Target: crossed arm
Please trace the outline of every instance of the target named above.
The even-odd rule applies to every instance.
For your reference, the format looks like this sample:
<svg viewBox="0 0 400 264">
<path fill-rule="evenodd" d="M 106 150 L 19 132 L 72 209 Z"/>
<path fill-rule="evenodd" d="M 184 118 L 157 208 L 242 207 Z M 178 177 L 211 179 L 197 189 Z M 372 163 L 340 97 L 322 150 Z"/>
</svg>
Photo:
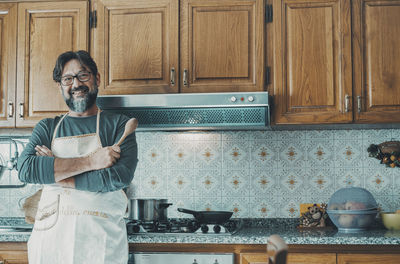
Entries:
<svg viewBox="0 0 400 264">
<path fill-rule="evenodd" d="M 111 146 L 105 147 L 99 149 L 91 155 L 85 157 L 75 158 L 55 158 L 54 163 L 54 178 L 56 183 L 62 186 L 66 187 L 75 188 L 75 181 L 73 176 L 89 171 L 102 169 L 110 167 L 115 164 L 120 157 L 121 150 L 119 146 L 115 145 Z M 50 149 L 43 145 L 41 146 L 35 145 L 36 156 L 42 156 L 55 157 Z"/>
</svg>

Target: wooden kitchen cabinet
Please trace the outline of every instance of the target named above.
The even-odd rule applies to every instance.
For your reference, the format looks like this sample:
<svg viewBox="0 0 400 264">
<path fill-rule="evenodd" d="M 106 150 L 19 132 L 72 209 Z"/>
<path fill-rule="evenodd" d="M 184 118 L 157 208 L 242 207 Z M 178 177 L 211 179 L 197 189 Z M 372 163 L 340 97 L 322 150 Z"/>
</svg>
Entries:
<svg viewBox="0 0 400 264">
<path fill-rule="evenodd" d="M 400 0 L 383 1 L 379 0 L 354 0 L 352 9 L 353 11 L 353 61 L 354 75 L 353 79 L 354 87 L 354 103 L 355 121 L 365 123 L 400 122 L 400 51 Z"/>
<path fill-rule="evenodd" d="M 389 1 L 371 0 L 321 0 L 273 0 L 274 19 L 273 24 L 274 83 L 273 92 L 275 100 L 275 111 L 274 118 L 276 124 L 313 124 L 336 123 L 389 123 L 400 122 L 398 112 L 400 108 L 400 49 L 400 0 Z"/>
<path fill-rule="evenodd" d="M 14 251 L 16 252 L 10 251 L 8 252 L 3 252 L 5 253 L 0 252 L 0 264 L 28 264 L 28 259 L 27 252 L 19 251 Z"/>
<path fill-rule="evenodd" d="M 70 50 L 88 49 L 88 1 L 64 1 L 62 2 L 30 2 L 18 3 L 18 34 L 17 39 L 18 43 L 17 58 L 17 80 L 16 99 L 14 103 L 15 126 L 20 127 L 32 127 L 43 118 L 50 117 L 67 112 L 67 107 L 56 84 L 52 78 L 53 69 L 57 58 L 60 53 Z"/>
<path fill-rule="evenodd" d="M 240 264 L 268 264 L 268 254 L 264 253 L 241 253 L 240 256 Z"/>
<path fill-rule="evenodd" d="M 88 48 L 88 1 L 38 2 L 31 1 L 20 3 L 0 3 L 0 62 L 1 68 L 0 97 L 0 127 L 32 127 L 43 118 L 55 116 L 67 112 L 67 107 L 58 88 L 52 78 L 53 70 L 57 56 L 64 51 L 84 49 Z"/>
<path fill-rule="evenodd" d="M 289 253 L 288 256 L 287 260 L 287 264 L 336 264 L 336 254 L 334 253 Z"/>
<path fill-rule="evenodd" d="M 342 264 L 392 264 L 396 264 L 400 263 L 400 255 L 398 254 L 338 254 L 337 264 Z"/>
<path fill-rule="evenodd" d="M 273 0 L 274 18 L 273 22 L 274 78 L 274 96 L 275 124 L 348 123 L 353 121 L 350 99 L 352 95 L 351 40 L 351 30 L 350 1 L 344 0 Z"/>
<path fill-rule="evenodd" d="M 264 87 L 264 0 L 166 0 L 136 1 L 94 0 L 94 6 L 97 16 L 97 24 L 93 31 L 92 53 L 99 67 L 103 82 L 100 86 L 100 94 L 134 94 L 157 93 L 242 91 L 262 91 Z"/>
</svg>

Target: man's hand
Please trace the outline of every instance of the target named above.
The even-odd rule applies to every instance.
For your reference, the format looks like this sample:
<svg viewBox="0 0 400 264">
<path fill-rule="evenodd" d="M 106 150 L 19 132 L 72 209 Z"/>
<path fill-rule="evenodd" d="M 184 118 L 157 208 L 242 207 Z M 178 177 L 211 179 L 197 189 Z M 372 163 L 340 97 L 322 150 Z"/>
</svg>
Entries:
<svg viewBox="0 0 400 264">
<path fill-rule="evenodd" d="M 53 155 L 52 151 L 45 146 L 44 145 L 40 146 L 38 144 L 35 148 L 36 152 L 36 156 L 48 156 L 53 157 Z"/>
<path fill-rule="evenodd" d="M 115 164 L 120 157 L 120 154 L 121 150 L 119 146 L 115 145 L 112 146 L 104 147 L 96 151 L 89 156 L 89 161 L 90 165 L 93 170 L 97 170 L 106 168 L 110 167 Z"/>
</svg>

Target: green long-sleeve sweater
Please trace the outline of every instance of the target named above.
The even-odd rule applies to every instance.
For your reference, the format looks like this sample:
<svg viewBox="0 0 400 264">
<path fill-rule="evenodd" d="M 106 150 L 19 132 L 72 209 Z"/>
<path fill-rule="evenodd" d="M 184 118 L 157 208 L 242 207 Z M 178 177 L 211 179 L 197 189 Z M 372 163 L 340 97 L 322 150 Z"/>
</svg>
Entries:
<svg viewBox="0 0 400 264">
<path fill-rule="evenodd" d="M 135 133 L 130 134 L 121 145 L 121 157 L 112 167 L 104 169 L 86 172 L 75 176 L 75 185 L 76 189 L 97 192 L 105 192 L 118 190 L 127 187 L 133 178 L 137 163 L 137 146 Z M 18 160 L 17 166 L 19 178 L 22 182 L 41 184 L 51 184 L 55 183 L 54 174 L 54 157 L 40 156 L 36 156 L 35 145 L 44 145 L 50 149 L 52 138 L 56 124 L 60 121 L 60 116 L 41 120 L 35 127 L 28 143 Z M 99 135 L 103 147 L 112 145 L 118 142 L 124 131 L 125 123 L 130 119 L 126 116 L 105 111 L 102 111 L 100 115 Z M 56 135 L 58 137 L 74 136 L 96 132 L 96 115 L 88 117 L 75 117 L 67 116 L 61 123 Z"/>
</svg>

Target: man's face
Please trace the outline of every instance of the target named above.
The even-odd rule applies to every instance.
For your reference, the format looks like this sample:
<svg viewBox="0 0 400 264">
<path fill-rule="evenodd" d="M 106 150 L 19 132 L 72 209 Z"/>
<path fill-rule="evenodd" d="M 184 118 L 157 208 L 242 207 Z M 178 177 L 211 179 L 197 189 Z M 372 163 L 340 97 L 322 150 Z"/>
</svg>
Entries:
<svg viewBox="0 0 400 264">
<path fill-rule="evenodd" d="M 82 113 L 86 111 L 92 107 L 95 103 L 97 97 L 99 80 L 99 76 L 95 76 L 77 60 L 73 59 L 65 64 L 64 69 L 62 75 L 61 89 L 64 99 L 70 110 L 75 112 Z M 68 84 L 71 81 L 72 78 L 72 83 Z"/>
</svg>

